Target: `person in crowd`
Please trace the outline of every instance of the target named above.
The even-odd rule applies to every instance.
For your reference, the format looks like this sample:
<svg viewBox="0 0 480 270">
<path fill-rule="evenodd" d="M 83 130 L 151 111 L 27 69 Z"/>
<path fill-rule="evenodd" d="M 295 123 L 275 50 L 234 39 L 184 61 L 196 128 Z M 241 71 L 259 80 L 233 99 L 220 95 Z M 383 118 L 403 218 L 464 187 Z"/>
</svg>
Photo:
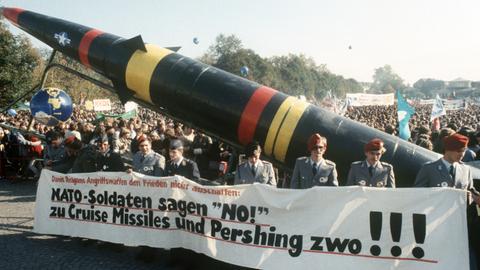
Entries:
<svg viewBox="0 0 480 270">
<path fill-rule="evenodd" d="M 46 137 L 47 143 L 47 144 L 44 150 L 44 154 L 43 156 L 44 160 L 44 164 L 46 168 L 51 168 L 57 164 L 59 162 L 65 158 L 65 149 L 63 143 L 63 137 L 61 133 L 54 131 L 49 132 Z"/>
<path fill-rule="evenodd" d="M 145 136 L 141 136 L 138 141 L 138 146 L 139 150 L 133 157 L 133 171 L 152 176 L 165 176 L 165 157 L 158 153 L 154 152 L 151 148 L 151 141 Z"/>
<path fill-rule="evenodd" d="M 123 162 L 121 156 L 117 153 L 113 152 L 110 147 L 109 143 L 109 139 L 106 135 L 101 138 L 97 139 L 97 149 L 98 153 L 96 156 L 96 163 L 97 171 L 123 172 L 126 170 Z"/>
<path fill-rule="evenodd" d="M 307 148 L 310 153 L 310 157 L 301 157 L 296 160 L 290 183 L 290 187 L 293 189 L 305 189 L 317 186 L 338 186 L 336 166 L 334 162 L 324 159 L 323 156 L 327 148 L 327 139 L 317 133 L 310 136 L 307 143 Z"/>
<path fill-rule="evenodd" d="M 65 152 L 66 154 L 64 159 L 56 163 L 52 168 L 53 171 L 64 173 L 79 173 L 96 172 L 96 155 L 95 146 L 87 144 L 83 144 L 81 140 L 74 136 L 70 136 L 64 140 Z"/>
<path fill-rule="evenodd" d="M 211 138 L 204 133 L 198 132 L 195 136 L 193 141 L 190 145 L 190 152 L 187 156 L 192 157 L 192 160 L 196 162 L 200 171 L 201 175 L 206 176 L 209 178 L 214 177 L 218 173 L 218 169 L 212 168 L 213 172 L 210 172 L 210 163 L 209 152 L 213 143 Z"/>
<path fill-rule="evenodd" d="M 130 130 L 124 127 L 125 128 L 121 128 L 120 132 L 119 137 L 118 139 L 114 140 L 114 145 L 113 150 L 114 152 L 120 154 L 118 155 L 124 156 L 128 158 L 132 156 L 131 149 L 131 137 Z"/>
<path fill-rule="evenodd" d="M 385 162 L 381 162 L 380 160 L 382 156 L 386 151 L 383 141 L 376 138 L 367 143 L 364 148 L 366 159 L 362 161 L 357 161 L 352 163 L 348 174 L 347 182 L 347 186 L 354 185 L 376 187 L 388 187 L 395 188 L 395 180 L 393 166 Z"/>
<path fill-rule="evenodd" d="M 5 147 L 7 143 L 7 135 L 6 137 L 5 132 L 0 126 L 0 180 L 6 179 L 7 174 L 6 173 L 6 163 L 7 161 L 6 156 Z"/>
<path fill-rule="evenodd" d="M 456 133 L 444 138 L 444 152 L 443 157 L 433 162 L 428 162 L 422 166 L 416 177 L 414 187 L 447 187 L 464 190 L 468 192 L 468 197 L 467 218 L 469 230 L 470 250 L 470 269 L 476 269 L 477 262 L 475 256 L 475 249 L 478 250 L 479 233 L 478 232 L 479 223 L 476 205 L 480 205 L 480 197 L 478 192 L 473 185 L 473 179 L 470 167 L 466 165 L 461 161 L 467 148 L 469 138 L 460 134 Z"/>
<path fill-rule="evenodd" d="M 272 163 L 266 161 L 260 160 L 261 151 L 261 147 L 258 142 L 252 142 L 247 144 L 245 148 L 245 154 L 247 158 L 247 161 L 239 165 L 235 173 L 234 185 L 243 184 L 249 184 L 258 183 L 267 184 L 275 186 L 277 185 L 276 179 Z"/>
<path fill-rule="evenodd" d="M 188 159 L 183 156 L 183 143 L 179 138 L 170 140 L 169 152 L 170 160 L 166 166 L 166 176 L 180 175 L 195 181 L 200 179 L 200 173 L 197 164 L 193 161 Z"/>
</svg>

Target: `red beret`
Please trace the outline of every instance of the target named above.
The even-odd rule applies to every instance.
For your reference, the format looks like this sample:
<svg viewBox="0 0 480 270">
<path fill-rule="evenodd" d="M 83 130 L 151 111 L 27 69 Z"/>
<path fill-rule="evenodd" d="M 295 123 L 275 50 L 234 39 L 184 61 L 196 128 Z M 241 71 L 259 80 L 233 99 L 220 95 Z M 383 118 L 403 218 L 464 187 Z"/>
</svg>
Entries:
<svg viewBox="0 0 480 270">
<path fill-rule="evenodd" d="M 469 141 L 468 137 L 462 135 L 457 133 L 456 133 L 444 138 L 444 149 L 447 151 L 457 151 L 463 148 L 467 147 Z"/>
<path fill-rule="evenodd" d="M 367 152 L 374 151 L 385 150 L 384 146 L 384 142 L 380 139 L 376 138 L 368 142 L 364 147 L 364 151 Z"/>
<path fill-rule="evenodd" d="M 151 142 L 150 141 L 147 136 L 143 134 L 144 135 L 142 135 L 137 139 L 138 143 L 139 144 L 143 143 L 145 141 Z"/>
<path fill-rule="evenodd" d="M 308 140 L 307 147 L 309 151 L 312 151 L 314 146 L 318 144 L 323 142 L 325 148 L 327 147 L 327 143 L 326 138 L 322 137 L 320 134 L 316 133 L 312 135 L 311 135 L 309 139 Z"/>
<path fill-rule="evenodd" d="M 71 149 L 78 150 L 82 148 L 82 142 L 76 138 L 76 137 L 72 135 L 65 139 L 64 143 L 65 147 L 67 147 Z"/>
</svg>

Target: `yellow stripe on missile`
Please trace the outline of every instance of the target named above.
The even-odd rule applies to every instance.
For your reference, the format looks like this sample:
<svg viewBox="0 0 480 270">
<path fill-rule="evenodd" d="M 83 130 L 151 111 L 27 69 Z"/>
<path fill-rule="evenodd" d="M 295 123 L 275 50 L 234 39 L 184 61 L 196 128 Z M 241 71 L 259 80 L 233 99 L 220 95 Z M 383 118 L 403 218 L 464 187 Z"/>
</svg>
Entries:
<svg viewBox="0 0 480 270">
<path fill-rule="evenodd" d="M 268 131 L 265 143 L 264 150 L 267 155 L 271 156 L 273 151 L 273 148 L 278 131 L 281 125 L 284 118 L 291 106 L 294 102 L 295 98 L 291 97 L 289 97 L 283 101 L 276 113 L 270 125 L 270 127 Z"/>
<path fill-rule="evenodd" d="M 288 148 L 291 138 L 300 118 L 309 104 L 293 97 L 288 97 L 280 106 L 273 119 L 267 134 L 264 148 L 266 154 L 274 157 L 278 160 L 284 162 Z"/>
<path fill-rule="evenodd" d="M 147 52 L 137 50 L 131 57 L 127 65 L 125 76 L 125 79 L 127 87 L 136 93 L 135 96 L 145 101 L 152 103 L 150 95 L 150 84 L 152 75 L 159 62 L 166 56 L 172 53 L 170 50 L 149 44 L 145 44 Z"/>
<path fill-rule="evenodd" d="M 300 119 L 307 107 L 308 103 L 298 100 L 292 106 L 288 112 L 286 117 L 278 133 L 277 138 L 274 149 L 274 156 L 279 160 L 283 162 L 285 159 L 290 142 L 294 131 Z"/>
</svg>

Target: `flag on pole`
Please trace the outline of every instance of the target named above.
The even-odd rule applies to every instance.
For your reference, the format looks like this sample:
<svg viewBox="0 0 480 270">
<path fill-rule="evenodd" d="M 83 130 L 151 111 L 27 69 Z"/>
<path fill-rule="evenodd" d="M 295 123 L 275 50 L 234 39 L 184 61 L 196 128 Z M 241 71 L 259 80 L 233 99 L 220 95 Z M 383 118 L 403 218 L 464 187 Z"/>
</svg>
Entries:
<svg viewBox="0 0 480 270">
<path fill-rule="evenodd" d="M 397 111 L 399 126 L 399 137 L 405 140 L 409 139 L 411 135 L 408 123 L 411 117 L 411 115 L 415 113 L 415 111 L 406 101 L 401 94 L 399 90 L 397 90 Z"/>
<path fill-rule="evenodd" d="M 440 120 L 439 118 L 444 115 L 446 115 L 446 110 L 439 96 L 437 95 L 433 105 L 431 115 L 430 120 L 432 123 L 432 130 L 439 130 L 440 128 Z"/>
</svg>

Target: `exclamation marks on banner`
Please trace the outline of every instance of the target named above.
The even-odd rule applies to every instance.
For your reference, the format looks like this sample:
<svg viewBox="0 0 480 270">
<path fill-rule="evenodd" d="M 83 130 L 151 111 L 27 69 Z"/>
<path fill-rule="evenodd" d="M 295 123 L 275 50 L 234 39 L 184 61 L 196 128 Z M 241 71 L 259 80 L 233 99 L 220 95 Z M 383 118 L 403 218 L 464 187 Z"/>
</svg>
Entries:
<svg viewBox="0 0 480 270">
<path fill-rule="evenodd" d="M 391 213 L 390 216 L 390 228 L 392 239 L 393 241 L 397 243 L 400 241 L 402 225 L 402 214 L 400 213 Z M 401 248 L 396 245 L 391 248 L 391 252 L 392 256 L 397 257 L 401 255 Z"/>
<path fill-rule="evenodd" d="M 426 236 L 426 215 L 422 214 L 413 214 L 413 227 L 414 231 L 415 241 L 418 244 L 423 244 Z M 420 247 L 415 247 L 412 251 L 413 256 L 418 259 L 420 259 L 424 256 L 424 252 L 422 248 Z"/>
<path fill-rule="evenodd" d="M 380 239 L 382 227 L 382 212 L 372 211 L 370 213 L 370 231 L 372 239 L 372 240 L 377 241 Z M 377 245 L 373 245 L 370 249 L 371 254 L 375 256 L 379 256 L 381 252 L 381 248 Z"/>
<path fill-rule="evenodd" d="M 425 240 L 426 234 L 426 215 L 422 214 L 413 214 L 413 227 L 416 244 L 423 244 Z M 379 241 L 381 237 L 382 226 L 383 218 L 382 212 L 374 211 L 370 211 L 370 231 L 371 237 L 373 241 Z M 398 244 L 400 241 L 402 229 L 402 214 L 393 212 L 394 213 L 390 213 L 390 229 L 391 235 L 393 242 Z M 412 251 L 413 256 L 418 259 L 424 258 L 424 250 L 420 247 L 415 247 Z M 391 249 L 391 256 L 397 257 L 401 255 L 402 251 L 400 246 L 394 245 Z M 370 253 L 375 256 L 379 256 L 381 253 L 381 249 L 379 245 L 372 245 L 370 249 Z"/>
</svg>

